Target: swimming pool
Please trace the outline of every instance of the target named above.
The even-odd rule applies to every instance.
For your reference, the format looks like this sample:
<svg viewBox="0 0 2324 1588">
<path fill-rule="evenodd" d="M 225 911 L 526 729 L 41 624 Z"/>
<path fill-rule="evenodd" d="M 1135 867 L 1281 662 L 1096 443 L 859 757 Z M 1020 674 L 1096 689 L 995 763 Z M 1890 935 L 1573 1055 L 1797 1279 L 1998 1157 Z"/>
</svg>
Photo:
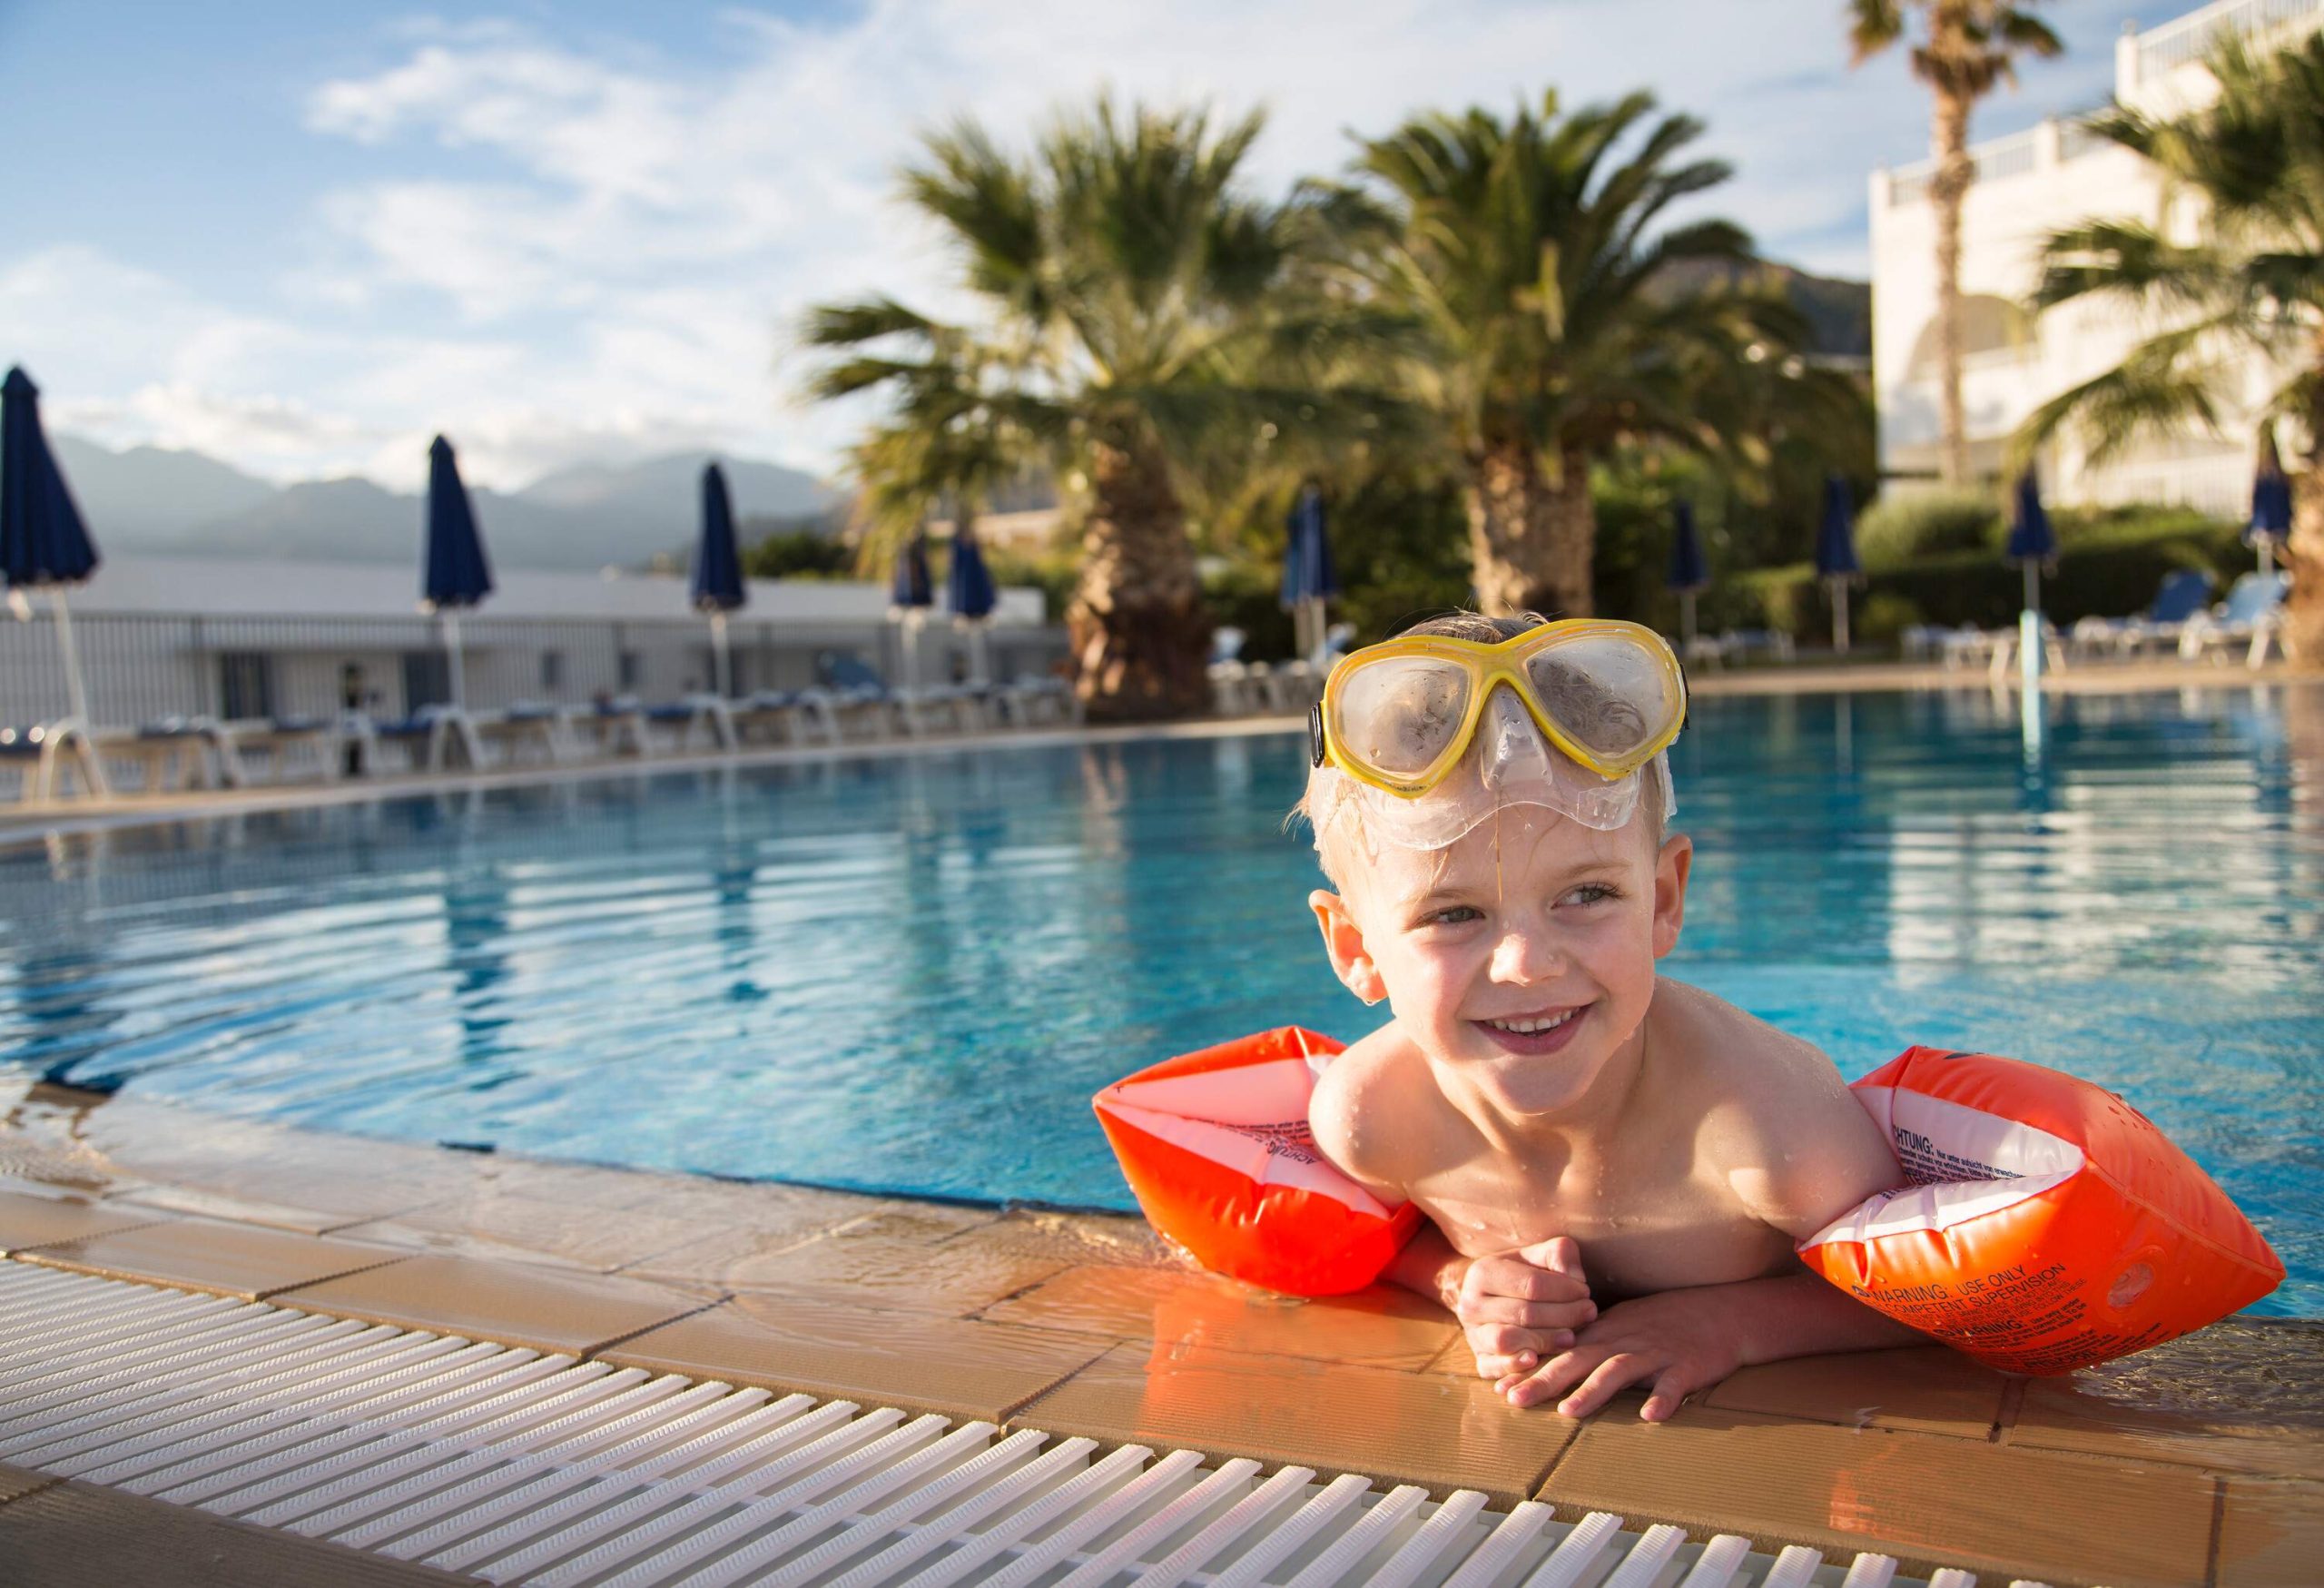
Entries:
<svg viewBox="0 0 2324 1588">
<path fill-rule="evenodd" d="M 0 848 L 0 1067 L 337 1129 L 607 1162 L 955 1197 L 1129 1206 L 1086 1101 L 1097 1087 L 1150 1060 L 1286 1021 L 1354 1038 L 1368 1015 L 1329 975 L 1305 909 L 1313 856 L 1280 825 L 1305 774 L 1298 735 L 1239 734 L 839 760 L 697 775 L 617 777 L 135 828 Z M 1683 944 L 1667 968 L 1823 1045 L 1853 1077 L 1913 1041 L 1995 1049 L 2063 1067 L 2124 1092 L 2217 1176 L 2276 1242 L 2294 1277 L 2261 1310 L 2324 1315 L 2324 689 L 2053 699 L 2040 735 L 1984 693 L 1708 698 L 1674 753 L 1682 825 L 1699 844 Z"/>
</svg>

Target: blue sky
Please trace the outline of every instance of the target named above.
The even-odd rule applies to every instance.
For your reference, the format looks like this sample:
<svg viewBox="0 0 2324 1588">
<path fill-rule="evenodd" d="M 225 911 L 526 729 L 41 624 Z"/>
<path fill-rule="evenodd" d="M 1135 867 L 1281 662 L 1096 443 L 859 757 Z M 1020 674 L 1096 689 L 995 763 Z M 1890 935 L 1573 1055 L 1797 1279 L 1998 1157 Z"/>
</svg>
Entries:
<svg viewBox="0 0 2324 1588">
<path fill-rule="evenodd" d="M 0 175 L 0 362 L 23 361 L 44 388 L 52 424 L 108 442 L 191 446 L 281 479 L 358 471 L 402 488 L 420 478 L 428 436 L 450 432 L 473 478 L 505 488 L 566 463 L 705 448 L 827 469 L 862 415 L 799 405 L 785 330 L 809 303 L 879 289 L 940 304 L 944 261 L 932 239 L 889 200 L 915 128 L 966 112 L 1016 141 L 1052 105 L 1108 84 L 1135 95 L 1271 109 L 1255 176 L 1269 185 L 1344 161 L 1348 130 L 1383 131 L 1413 108 L 1505 103 L 1554 83 L 1571 102 L 1645 87 L 1711 123 L 1708 144 L 1739 167 L 1710 205 L 1751 227 L 1767 252 L 1817 270 L 1865 272 L 1866 173 L 1925 152 L 1927 101 L 1894 56 L 1849 72 L 1837 0 L 868 0 L 761 7 L 531 2 L 432 10 L 259 0 L 223 5 L 0 0 L 0 99 L 10 126 Z M 2121 24 L 2155 25 L 2189 7 L 2135 0 L 2060 0 L 2043 10 L 2071 47 L 1980 110 L 1981 139 L 2104 99 Z"/>
</svg>

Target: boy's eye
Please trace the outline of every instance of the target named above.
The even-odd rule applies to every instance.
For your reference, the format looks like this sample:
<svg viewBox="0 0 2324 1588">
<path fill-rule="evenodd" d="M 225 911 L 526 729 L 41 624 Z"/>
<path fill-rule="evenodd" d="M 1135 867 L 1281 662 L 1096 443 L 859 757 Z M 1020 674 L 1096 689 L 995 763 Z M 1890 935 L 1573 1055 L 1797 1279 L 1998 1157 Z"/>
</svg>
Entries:
<svg viewBox="0 0 2324 1588">
<path fill-rule="evenodd" d="M 1620 891 L 1610 884 L 1600 883 L 1589 883 L 1575 888 L 1566 897 L 1568 902 L 1588 905 L 1620 897 Z"/>
<path fill-rule="evenodd" d="M 1482 919 L 1482 912 L 1472 906 L 1463 905 L 1452 905 L 1427 912 L 1422 917 L 1418 924 L 1424 927 L 1457 925 Z"/>
</svg>

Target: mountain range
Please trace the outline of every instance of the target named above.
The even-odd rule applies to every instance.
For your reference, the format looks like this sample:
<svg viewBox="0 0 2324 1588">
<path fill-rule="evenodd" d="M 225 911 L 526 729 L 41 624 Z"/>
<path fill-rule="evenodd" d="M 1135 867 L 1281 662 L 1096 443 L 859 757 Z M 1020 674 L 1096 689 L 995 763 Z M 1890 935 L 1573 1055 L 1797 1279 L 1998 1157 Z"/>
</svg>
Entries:
<svg viewBox="0 0 2324 1588">
<path fill-rule="evenodd" d="M 102 553 L 409 563 L 419 556 L 424 522 L 422 498 L 389 491 L 367 479 L 352 477 L 275 486 L 198 452 L 140 446 L 119 452 L 61 431 L 52 438 L 53 450 Z M 658 554 L 683 553 L 698 532 L 701 454 L 671 454 L 625 466 L 586 464 L 552 473 L 511 494 L 470 487 L 470 497 L 492 560 L 498 566 L 571 570 L 645 565 Z M 825 482 L 799 470 L 750 459 L 721 459 L 739 518 L 797 518 L 829 508 L 840 494 Z"/>
</svg>

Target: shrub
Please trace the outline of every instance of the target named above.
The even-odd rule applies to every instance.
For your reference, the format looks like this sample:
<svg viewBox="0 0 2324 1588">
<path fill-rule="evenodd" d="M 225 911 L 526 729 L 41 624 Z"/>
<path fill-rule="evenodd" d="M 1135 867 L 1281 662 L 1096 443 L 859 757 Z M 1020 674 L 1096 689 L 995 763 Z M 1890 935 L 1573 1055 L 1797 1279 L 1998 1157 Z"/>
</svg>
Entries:
<svg viewBox="0 0 2324 1588">
<path fill-rule="evenodd" d="M 1994 549 L 2001 546 L 2004 522 L 1998 506 L 1983 492 L 1945 491 L 1884 495 L 1859 518 L 1855 534 L 1860 560 L 1867 570 L 1897 567 L 1919 558 L 1945 554 Z"/>
<path fill-rule="evenodd" d="M 2057 565 L 2043 580 L 2043 607 L 2061 628 L 2086 616 L 2119 616 L 2142 610 L 2152 600 L 2165 575 L 2184 567 L 2205 568 L 2223 586 L 2250 565 L 2250 555 L 2240 543 L 2240 527 L 2172 507 L 2060 514 L 2055 519 L 2063 550 Z M 1998 628 L 2014 623 L 2022 599 L 2022 573 L 1993 549 L 1977 549 L 1922 557 L 1901 566 L 1875 569 L 1854 598 L 1855 629 L 1866 639 L 1886 639 L 1908 622 Z M 1702 597 L 1702 626 L 1709 633 L 1729 627 L 1777 627 L 1806 640 L 1829 636 L 1829 607 L 1811 564 L 1754 571 L 1720 582 Z"/>
<path fill-rule="evenodd" d="M 1876 588 L 1853 610 L 1853 636 L 1873 646 L 1896 646 L 1905 629 L 1924 622 L 1919 608 L 1912 599 L 1891 591 Z"/>
</svg>

